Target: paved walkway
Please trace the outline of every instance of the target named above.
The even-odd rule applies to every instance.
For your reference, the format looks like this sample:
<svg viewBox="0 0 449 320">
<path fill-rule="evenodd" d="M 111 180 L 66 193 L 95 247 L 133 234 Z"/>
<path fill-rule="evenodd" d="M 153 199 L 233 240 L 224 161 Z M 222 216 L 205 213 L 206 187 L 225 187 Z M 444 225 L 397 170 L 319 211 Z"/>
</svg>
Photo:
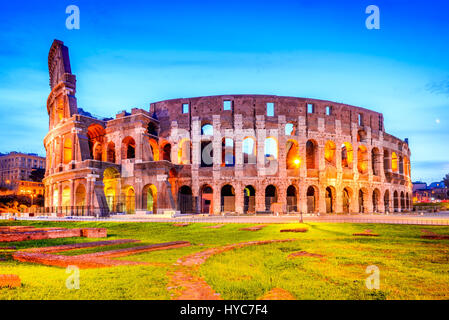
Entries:
<svg viewBox="0 0 449 320">
<path fill-rule="evenodd" d="M 63 217 L 59 218 L 53 217 L 18 217 L 17 220 L 54 221 L 91 221 L 114 222 L 153 222 L 198 223 L 255 223 L 259 224 L 274 223 L 298 223 L 300 220 L 300 215 L 284 215 L 276 216 L 272 215 L 230 216 L 211 216 L 189 215 L 173 218 L 157 218 L 149 216 L 143 216 L 130 215 L 126 216 L 114 216 L 106 218 L 84 217 Z M 303 220 L 305 223 L 309 222 L 354 223 L 374 223 L 397 224 L 432 225 L 449 225 L 449 212 L 438 212 L 440 213 L 409 214 L 389 214 L 391 215 L 377 214 L 333 215 L 303 215 Z"/>
</svg>

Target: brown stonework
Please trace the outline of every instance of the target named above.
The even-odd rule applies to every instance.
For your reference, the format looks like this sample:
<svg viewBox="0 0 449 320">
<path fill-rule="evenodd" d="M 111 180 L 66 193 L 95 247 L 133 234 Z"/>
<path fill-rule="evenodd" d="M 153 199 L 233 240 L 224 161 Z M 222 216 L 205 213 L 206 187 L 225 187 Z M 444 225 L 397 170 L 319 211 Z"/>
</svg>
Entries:
<svg viewBox="0 0 449 320">
<path fill-rule="evenodd" d="M 310 253 L 306 251 L 298 251 L 300 252 L 296 252 L 289 254 L 288 258 L 305 257 L 311 257 L 322 258 L 325 256 L 323 255 L 312 253 Z"/>
<path fill-rule="evenodd" d="M 244 231 L 258 231 L 267 226 L 265 225 L 258 225 L 256 226 L 248 227 L 239 229 L 239 230 Z"/>
<path fill-rule="evenodd" d="M 284 229 L 279 231 L 282 232 L 303 232 L 303 233 L 308 231 L 308 229 L 306 228 L 296 228 L 294 229 Z"/>
<path fill-rule="evenodd" d="M 77 249 L 134 242 L 139 240 L 123 239 L 121 240 L 116 240 L 66 245 L 38 248 L 34 248 L 18 251 L 13 254 L 14 260 L 31 263 L 35 263 L 53 266 L 66 267 L 70 265 L 74 265 L 81 269 L 90 268 L 97 268 L 117 266 L 128 265 L 154 265 L 152 263 L 116 260 L 110 258 L 125 256 L 143 252 L 176 248 L 190 245 L 190 243 L 185 241 L 179 241 L 164 243 L 128 248 L 106 251 L 80 255 L 72 256 L 57 255 L 53 253 Z"/>
<path fill-rule="evenodd" d="M 94 238 L 107 237 L 107 229 L 103 228 L 71 228 L 73 229 L 52 227 L 50 228 L 38 228 L 27 226 L 21 226 L 19 227 L 6 227 L 0 228 L 0 242 L 9 242 L 33 240 L 52 239 L 58 238 L 79 237 L 85 237 Z"/>
</svg>

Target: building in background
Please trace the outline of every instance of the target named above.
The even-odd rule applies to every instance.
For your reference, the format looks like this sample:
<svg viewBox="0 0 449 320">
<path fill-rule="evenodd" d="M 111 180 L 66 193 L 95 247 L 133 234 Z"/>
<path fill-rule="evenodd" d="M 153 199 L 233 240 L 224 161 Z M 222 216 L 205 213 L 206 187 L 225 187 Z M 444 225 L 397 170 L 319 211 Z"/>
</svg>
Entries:
<svg viewBox="0 0 449 320">
<path fill-rule="evenodd" d="M 432 202 L 445 202 L 449 201 L 449 188 L 445 186 L 444 181 L 434 182 L 428 185 L 422 182 L 413 182 L 413 203 Z"/>
<path fill-rule="evenodd" d="M 31 153 L 11 152 L 7 154 L 0 154 L 0 186 L 2 189 L 2 194 L 28 195 L 31 197 L 36 197 L 39 195 L 44 195 L 44 187 L 40 177 L 39 179 L 39 172 L 45 172 L 46 159 L 35 154 Z"/>
</svg>

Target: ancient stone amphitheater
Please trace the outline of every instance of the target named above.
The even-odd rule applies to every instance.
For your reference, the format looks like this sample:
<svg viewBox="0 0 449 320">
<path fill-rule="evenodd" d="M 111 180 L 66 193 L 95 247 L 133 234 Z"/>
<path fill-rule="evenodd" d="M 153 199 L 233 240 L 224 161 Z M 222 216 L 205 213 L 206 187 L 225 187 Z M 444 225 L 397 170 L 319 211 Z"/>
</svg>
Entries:
<svg viewBox="0 0 449 320">
<path fill-rule="evenodd" d="M 49 67 L 51 92 L 48 98 L 49 131 L 44 140 L 47 156 L 45 184 L 47 211 L 71 215 L 107 215 L 112 213 L 151 214 L 172 212 L 221 214 L 288 213 L 347 213 L 396 212 L 409 210 L 411 206 L 410 153 L 407 140 L 403 141 L 385 132 L 382 114 L 367 109 L 334 102 L 313 99 L 267 95 L 228 95 L 175 99 L 151 103 L 147 110 L 137 108 L 119 113 L 113 118 L 103 118 L 91 115 L 76 105 L 76 80 L 71 70 L 67 47 L 55 39 L 49 54 Z"/>
</svg>

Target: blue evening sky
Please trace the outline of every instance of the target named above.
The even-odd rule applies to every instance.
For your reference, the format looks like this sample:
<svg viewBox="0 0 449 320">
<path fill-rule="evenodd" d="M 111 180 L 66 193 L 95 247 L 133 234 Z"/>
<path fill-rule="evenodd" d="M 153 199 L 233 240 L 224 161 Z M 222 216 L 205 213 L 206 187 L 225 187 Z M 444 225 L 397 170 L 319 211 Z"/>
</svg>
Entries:
<svg viewBox="0 0 449 320">
<path fill-rule="evenodd" d="M 47 62 L 48 51 L 54 38 L 60 39 L 69 47 L 72 69 L 78 80 L 78 105 L 91 113 L 106 116 L 114 116 L 116 112 L 134 107 L 148 108 L 150 102 L 172 98 L 222 94 L 271 94 L 326 99 L 369 108 L 384 114 L 386 131 L 402 139 L 409 138 L 412 155 L 412 179 L 429 182 L 440 180 L 449 170 L 449 54 L 449 3 L 445 1 L 382 0 L 358 1 L 303 0 L 279 1 L 211 1 L 96 1 L 57 0 L 51 1 L 2 1 L 0 8 L 0 152 L 18 151 L 44 154 L 43 139 L 48 129 L 46 99 L 49 93 Z M 79 5 L 81 15 L 80 31 L 65 29 L 66 7 L 71 4 Z M 369 30 L 365 28 L 366 8 L 370 3 L 380 7 L 380 30 Z"/>
</svg>

